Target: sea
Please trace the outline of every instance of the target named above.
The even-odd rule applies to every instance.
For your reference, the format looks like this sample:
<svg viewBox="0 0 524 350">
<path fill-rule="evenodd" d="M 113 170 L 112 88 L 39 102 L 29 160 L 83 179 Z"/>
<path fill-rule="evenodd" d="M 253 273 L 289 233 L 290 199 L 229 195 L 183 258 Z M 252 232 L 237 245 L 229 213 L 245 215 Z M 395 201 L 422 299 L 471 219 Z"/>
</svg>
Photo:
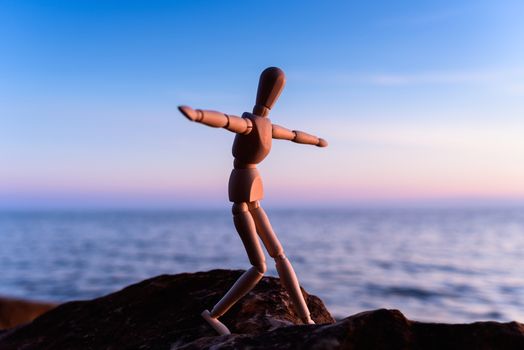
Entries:
<svg viewBox="0 0 524 350">
<path fill-rule="evenodd" d="M 380 308 L 400 309 L 408 318 L 421 321 L 459 323 L 488 320 L 524 322 L 524 208 L 468 208 L 432 209 L 428 208 L 352 209 L 303 209 L 299 210 L 265 209 L 304 289 L 322 299 L 331 313 L 338 319 L 363 311 Z M 0 212 L 0 295 L 61 302 L 95 298 L 114 292 L 128 285 L 157 275 L 223 269 L 248 269 L 249 264 L 241 242 L 233 226 L 230 209 L 222 210 L 201 210 L 9 211 Z M 267 255 L 268 275 L 277 276 L 272 259 Z"/>
</svg>

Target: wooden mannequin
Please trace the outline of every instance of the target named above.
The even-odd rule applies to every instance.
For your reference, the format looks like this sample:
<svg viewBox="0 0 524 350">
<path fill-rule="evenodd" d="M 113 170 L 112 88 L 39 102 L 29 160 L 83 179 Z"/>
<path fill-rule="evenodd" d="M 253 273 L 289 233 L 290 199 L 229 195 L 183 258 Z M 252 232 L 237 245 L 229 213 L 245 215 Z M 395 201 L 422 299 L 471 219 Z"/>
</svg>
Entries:
<svg viewBox="0 0 524 350">
<path fill-rule="evenodd" d="M 269 67 L 262 72 L 258 87 L 256 102 L 252 113 L 245 112 L 241 117 L 205 110 L 195 110 L 184 105 L 178 108 L 189 120 L 199 122 L 212 127 L 222 127 L 237 134 L 233 144 L 234 167 L 229 180 L 229 200 L 234 203 L 232 209 L 234 224 L 243 243 L 252 266 L 236 282 L 211 311 L 206 310 L 201 314 L 211 326 L 220 334 L 230 334 L 228 328 L 217 319 L 225 313 L 242 297 L 256 285 L 266 271 L 265 257 L 258 239 L 260 237 L 270 256 L 274 259 L 281 282 L 288 292 L 297 313 L 304 323 L 313 324 L 309 311 L 299 287 L 298 281 L 292 266 L 288 260 L 264 210 L 259 203 L 263 196 L 262 180 L 256 167 L 270 152 L 273 138 L 293 141 L 299 143 L 327 147 L 327 141 L 300 131 L 290 130 L 272 123 L 268 117 L 269 112 L 279 96 L 285 84 L 285 76 L 283 71 L 275 67 Z"/>
</svg>

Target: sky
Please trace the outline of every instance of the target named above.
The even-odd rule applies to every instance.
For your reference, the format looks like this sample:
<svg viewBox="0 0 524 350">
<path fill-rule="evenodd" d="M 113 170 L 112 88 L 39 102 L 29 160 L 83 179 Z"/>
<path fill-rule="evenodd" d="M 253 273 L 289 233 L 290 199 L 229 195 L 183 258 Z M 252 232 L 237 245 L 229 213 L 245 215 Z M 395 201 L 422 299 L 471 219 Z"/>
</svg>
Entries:
<svg viewBox="0 0 524 350">
<path fill-rule="evenodd" d="M 181 208 L 221 207 L 227 205 L 227 182 L 232 166 L 231 145 L 234 133 L 189 122 L 177 110 L 178 104 L 238 115 L 253 108 L 260 71 L 271 65 L 284 69 L 288 81 L 269 118 L 277 124 L 321 136 L 330 142 L 328 149 L 275 140 L 270 156 L 260 165 L 268 205 L 287 207 L 315 206 L 513 204 L 524 204 L 524 41 L 523 1 L 287 1 L 0 1 L 0 208 L 82 208 L 86 207 Z"/>
</svg>

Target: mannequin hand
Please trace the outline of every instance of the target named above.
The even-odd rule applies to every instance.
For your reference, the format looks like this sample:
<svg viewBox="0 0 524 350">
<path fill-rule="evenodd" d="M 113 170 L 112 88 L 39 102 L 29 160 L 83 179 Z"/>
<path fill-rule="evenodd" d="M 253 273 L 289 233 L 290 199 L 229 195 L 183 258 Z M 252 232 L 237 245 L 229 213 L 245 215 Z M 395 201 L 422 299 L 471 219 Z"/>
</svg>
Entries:
<svg viewBox="0 0 524 350">
<path fill-rule="evenodd" d="M 192 121 L 196 121 L 198 116 L 198 114 L 195 110 L 188 106 L 179 106 L 178 108 L 181 113 L 188 119 Z"/>
<path fill-rule="evenodd" d="M 328 146 L 328 142 L 325 140 L 321 138 L 319 138 L 319 143 L 316 145 L 319 147 L 326 147 Z"/>
</svg>

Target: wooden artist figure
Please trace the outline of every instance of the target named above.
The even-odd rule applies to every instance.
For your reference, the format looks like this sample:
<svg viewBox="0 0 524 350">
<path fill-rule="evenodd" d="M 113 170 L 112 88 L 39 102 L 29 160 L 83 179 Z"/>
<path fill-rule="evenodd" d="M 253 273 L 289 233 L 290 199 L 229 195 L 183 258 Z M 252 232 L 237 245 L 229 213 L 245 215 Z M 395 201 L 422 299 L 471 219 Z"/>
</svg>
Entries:
<svg viewBox="0 0 524 350">
<path fill-rule="evenodd" d="M 186 106 L 180 106 L 179 110 L 190 120 L 214 127 L 220 127 L 236 133 L 232 149 L 234 160 L 234 166 L 229 179 L 229 200 L 234 203 L 232 209 L 234 224 L 243 243 L 252 266 L 235 283 L 231 288 L 212 309 L 203 311 L 202 316 L 219 334 L 230 334 L 228 328 L 217 319 L 228 311 L 237 301 L 251 290 L 263 276 L 266 270 L 265 257 L 258 239 L 260 237 L 270 256 L 274 259 L 281 282 L 288 292 L 296 312 L 305 324 L 313 324 L 307 305 L 302 295 L 296 275 L 291 264 L 287 258 L 265 212 L 259 202 L 263 197 L 263 187 L 261 178 L 256 166 L 265 159 L 271 149 L 273 138 L 292 141 L 298 143 L 326 147 L 327 143 L 324 139 L 299 131 L 287 129 L 272 123 L 268 116 L 271 109 L 285 86 L 285 74 L 280 68 L 271 67 L 264 70 L 260 77 L 255 105 L 252 113 L 245 112 L 241 117 L 208 110 L 195 110 Z"/>
</svg>

